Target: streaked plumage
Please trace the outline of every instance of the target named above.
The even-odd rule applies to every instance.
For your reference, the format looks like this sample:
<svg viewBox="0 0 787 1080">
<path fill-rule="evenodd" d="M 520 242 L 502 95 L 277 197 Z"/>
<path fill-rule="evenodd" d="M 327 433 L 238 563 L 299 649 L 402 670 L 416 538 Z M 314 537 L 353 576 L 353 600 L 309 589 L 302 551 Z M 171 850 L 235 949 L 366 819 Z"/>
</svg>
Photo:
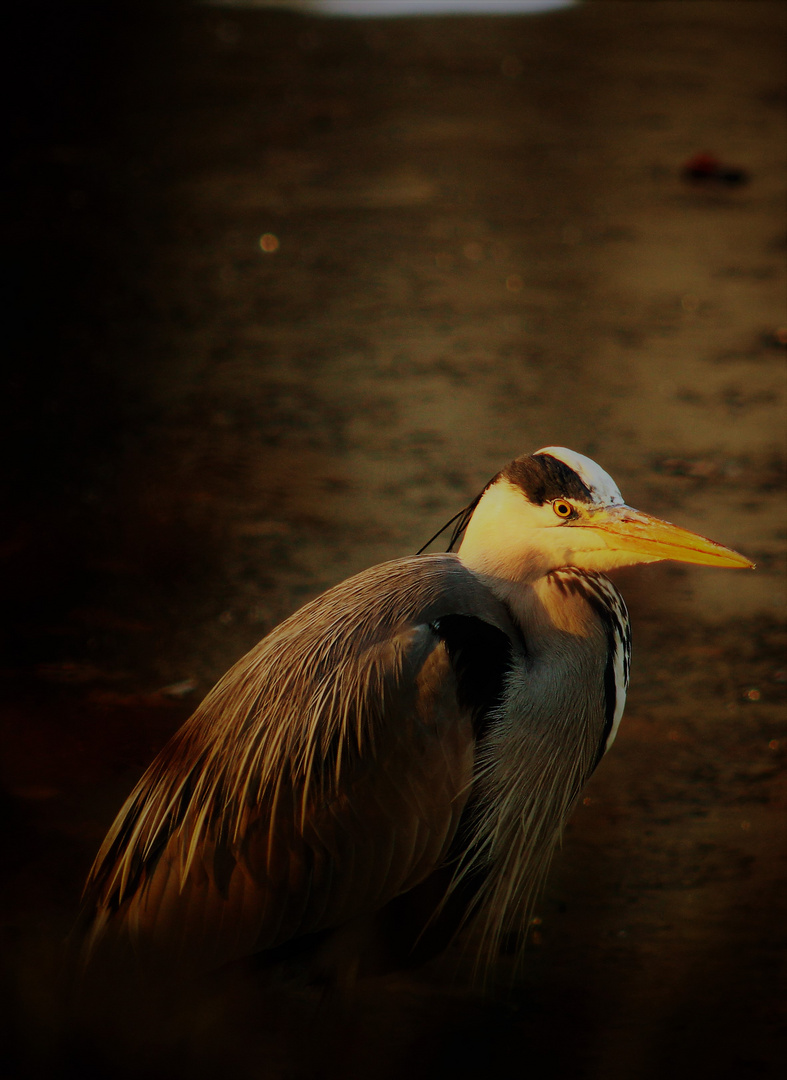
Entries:
<svg viewBox="0 0 787 1080">
<path fill-rule="evenodd" d="M 205 969 L 293 942 L 349 937 L 368 963 L 386 933 L 408 957 L 449 936 L 468 912 L 481 912 L 483 961 L 493 957 L 502 933 L 522 928 L 568 814 L 584 784 L 614 739 L 624 706 L 630 659 L 629 623 L 623 599 L 601 570 L 669 557 L 732 566 L 751 565 L 742 556 L 626 507 L 614 482 L 593 461 L 562 448 L 548 448 L 510 463 L 458 519 L 465 536 L 458 554 L 422 555 L 381 564 L 336 586 L 283 622 L 228 672 L 149 768 L 125 804 L 101 847 L 86 887 L 87 951 L 130 944 L 144 962 L 165 958 L 187 968 Z"/>
</svg>

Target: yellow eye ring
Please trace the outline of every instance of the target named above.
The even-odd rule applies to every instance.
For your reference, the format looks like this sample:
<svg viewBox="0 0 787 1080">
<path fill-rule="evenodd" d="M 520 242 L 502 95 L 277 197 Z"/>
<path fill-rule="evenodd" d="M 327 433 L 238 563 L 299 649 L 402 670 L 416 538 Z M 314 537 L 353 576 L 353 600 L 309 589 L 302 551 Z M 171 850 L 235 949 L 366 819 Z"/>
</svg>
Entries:
<svg viewBox="0 0 787 1080">
<path fill-rule="evenodd" d="M 568 503 L 562 500 L 555 500 L 552 504 L 555 514 L 562 519 L 567 519 L 573 514 L 573 507 Z"/>
</svg>

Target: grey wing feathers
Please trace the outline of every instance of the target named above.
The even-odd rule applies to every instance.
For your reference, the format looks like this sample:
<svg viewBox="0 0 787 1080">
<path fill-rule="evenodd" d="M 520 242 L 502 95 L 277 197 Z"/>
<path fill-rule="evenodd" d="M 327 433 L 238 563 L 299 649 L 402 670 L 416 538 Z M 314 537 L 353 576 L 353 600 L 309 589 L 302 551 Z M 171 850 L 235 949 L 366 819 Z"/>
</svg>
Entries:
<svg viewBox="0 0 787 1080">
<path fill-rule="evenodd" d="M 294 936 L 335 925 L 380 906 L 425 878 L 444 860 L 468 795 L 474 760 L 473 716 L 459 693 L 449 652 L 433 626 L 447 614 L 479 618 L 510 639 L 514 633 L 505 609 L 453 555 L 434 555 L 386 563 L 346 581 L 295 613 L 233 667 L 149 768 L 125 804 L 99 852 L 86 888 L 90 928 L 89 949 L 106 935 L 132 941 L 141 949 L 176 949 L 206 968 L 286 941 Z"/>
</svg>

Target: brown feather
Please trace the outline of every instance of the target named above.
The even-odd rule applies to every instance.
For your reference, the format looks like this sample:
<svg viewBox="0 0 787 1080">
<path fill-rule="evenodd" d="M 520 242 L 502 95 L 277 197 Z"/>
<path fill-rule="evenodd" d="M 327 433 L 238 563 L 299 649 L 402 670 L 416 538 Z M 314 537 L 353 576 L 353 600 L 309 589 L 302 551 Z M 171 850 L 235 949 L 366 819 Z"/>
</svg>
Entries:
<svg viewBox="0 0 787 1080">
<path fill-rule="evenodd" d="M 231 669 L 146 772 L 110 830 L 91 872 L 85 895 L 93 917 L 92 948 L 105 936 L 130 939 L 138 951 L 175 951 L 184 960 L 206 968 L 345 921 L 380 906 L 428 876 L 446 857 L 470 788 L 474 755 L 471 713 L 458 702 L 456 679 L 446 649 L 429 624 L 442 615 L 458 612 L 484 618 L 506 634 L 514 633 L 505 609 L 453 555 L 402 560 L 377 567 L 336 587 L 292 616 Z"/>
</svg>

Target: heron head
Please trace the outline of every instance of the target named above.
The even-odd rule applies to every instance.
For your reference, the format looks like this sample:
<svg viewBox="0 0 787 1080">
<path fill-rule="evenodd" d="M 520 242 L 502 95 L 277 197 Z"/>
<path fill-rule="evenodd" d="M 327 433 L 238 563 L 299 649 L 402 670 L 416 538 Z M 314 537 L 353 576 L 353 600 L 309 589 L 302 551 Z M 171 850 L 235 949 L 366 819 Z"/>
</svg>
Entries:
<svg viewBox="0 0 787 1080">
<path fill-rule="evenodd" d="M 669 559 L 723 567 L 754 567 L 748 558 L 711 540 L 628 506 L 613 479 L 590 458 L 562 447 L 548 447 L 513 460 L 487 486 L 470 518 L 459 555 L 472 570 L 515 577 L 519 580 L 534 579 L 561 567 L 572 566 L 582 569 L 604 571 L 631 564 Z"/>
</svg>

